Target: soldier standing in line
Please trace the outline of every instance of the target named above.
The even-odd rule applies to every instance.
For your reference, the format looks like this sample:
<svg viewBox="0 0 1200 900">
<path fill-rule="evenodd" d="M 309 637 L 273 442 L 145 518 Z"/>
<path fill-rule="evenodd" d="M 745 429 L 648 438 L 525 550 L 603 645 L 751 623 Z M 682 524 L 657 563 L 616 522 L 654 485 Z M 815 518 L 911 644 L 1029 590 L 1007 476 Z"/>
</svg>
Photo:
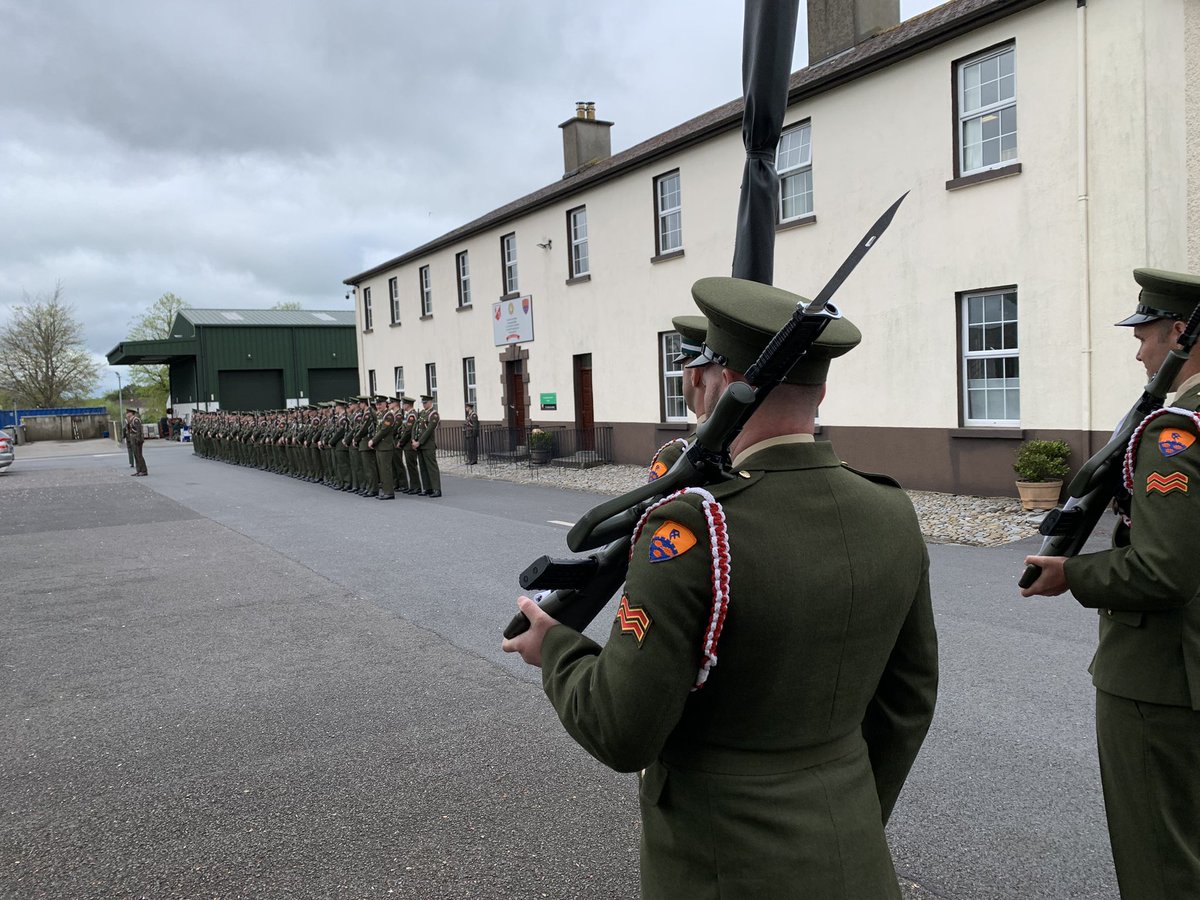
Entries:
<svg viewBox="0 0 1200 900">
<path fill-rule="evenodd" d="M 681 337 L 679 354 L 672 361 L 685 365 L 701 354 L 707 331 L 707 321 L 701 316 L 688 315 L 673 317 L 672 324 Z M 691 438 L 677 438 L 661 446 L 651 460 L 648 481 L 653 481 L 669 471 L 687 447 Z M 695 413 L 698 426 L 707 419 L 703 400 L 685 371 L 682 381 L 682 393 L 686 408 Z"/>
<path fill-rule="evenodd" d="M 361 409 L 360 405 L 361 397 L 356 396 L 351 398 L 348 410 L 348 424 L 345 439 L 348 449 L 351 479 L 351 492 L 359 494 L 365 482 L 362 474 L 361 459 L 358 447 L 357 433 L 361 425 Z"/>
<path fill-rule="evenodd" d="M 474 404 L 468 403 L 465 408 L 465 417 L 463 429 L 466 460 L 466 465 L 476 465 L 478 460 L 479 419 L 476 413 Z"/>
<path fill-rule="evenodd" d="M 378 470 L 374 451 L 370 444 L 377 425 L 377 419 L 371 405 L 371 399 L 367 397 L 367 402 L 364 406 L 364 417 L 358 433 L 359 442 L 360 460 L 362 466 L 365 482 L 360 493 L 363 497 L 376 498 L 378 491 Z"/>
<path fill-rule="evenodd" d="M 407 418 L 400 407 L 407 398 L 402 395 L 397 395 L 393 401 L 396 405 L 393 409 L 396 423 L 395 438 L 395 451 L 393 455 L 393 474 L 396 492 L 403 494 L 409 494 L 407 471 L 404 460 L 404 450 L 411 438 L 411 428 L 407 424 Z"/>
<path fill-rule="evenodd" d="M 431 497 L 441 497 L 440 475 L 436 455 L 436 441 L 435 432 L 440 420 L 439 414 L 433 405 L 433 398 L 428 395 L 421 395 L 423 410 L 418 418 L 411 443 L 417 454 L 423 490 L 418 493 Z"/>
<path fill-rule="evenodd" d="M 1125 454 L 1123 513 L 1112 535 L 1112 549 L 1070 557 L 1034 555 L 1024 561 L 1042 567 L 1041 576 L 1021 594 L 1055 596 L 1069 590 L 1079 604 L 1099 612 L 1099 643 L 1089 669 L 1096 692 L 1097 745 L 1109 835 L 1121 896 L 1127 900 L 1181 900 L 1200 896 L 1200 516 L 1200 356 L 1194 347 L 1171 387 L 1176 396 L 1170 405 L 1151 414 L 1138 426 Z M 1132 274 L 1141 287 L 1136 312 L 1116 325 L 1130 327 L 1139 346 L 1136 357 L 1151 379 L 1173 350 L 1200 298 L 1200 276 L 1139 268 Z"/>
<path fill-rule="evenodd" d="M 130 476 L 144 476 L 148 474 L 143 454 L 143 446 L 144 438 L 142 421 L 137 410 L 133 408 L 127 408 L 125 416 L 126 420 L 125 429 L 126 439 L 132 451 L 135 465 L 135 472 Z"/>
<path fill-rule="evenodd" d="M 399 404 L 398 398 L 377 397 L 380 415 L 377 427 L 369 443 L 369 447 L 374 450 L 378 469 L 379 484 L 378 499 L 385 500 L 395 499 L 395 491 L 393 461 L 397 421 L 396 408 Z"/>
<path fill-rule="evenodd" d="M 641 772 L 641 896 L 646 900 L 706 897 L 752 898 L 809 897 L 825 900 L 898 900 L 901 896 L 884 829 L 932 720 L 937 682 L 936 636 L 928 580 L 928 555 L 911 501 L 893 480 L 855 472 L 842 464 L 828 442 L 814 442 L 815 417 L 831 359 L 850 351 L 861 339 L 855 325 L 837 318 L 752 415 L 731 446 L 733 478 L 680 492 L 651 507 L 636 527 L 626 583 L 609 639 L 603 647 L 557 622 L 526 597 L 518 600 L 531 628 L 502 646 L 542 669 L 542 686 L 568 732 L 588 752 L 618 772 Z M 704 278 L 691 291 L 709 323 L 704 351 L 684 371 L 710 407 L 749 368 L 804 298 L 774 287 L 732 278 Z"/>
<path fill-rule="evenodd" d="M 415 401 L 407 396 L 402 398 L 404 422 L 403 437 L 403 455 L 407 476 L 408 489 L 404 492 L 414 496 L 422 493 L 422 485 L 419 472 L 418 455 L 413 441 L 419 417 L 415 410 Z"/>
<path fill-rule="evenodd" d="M 334 487 L 341 491 L 349 491 L 351 482 L 347 433 L 349 425 L 346 401 L 338 399 L 335 403 L 335 412 L 329 440 L 333 448 L 333 453 L 335 477 Z"/>
</svg>

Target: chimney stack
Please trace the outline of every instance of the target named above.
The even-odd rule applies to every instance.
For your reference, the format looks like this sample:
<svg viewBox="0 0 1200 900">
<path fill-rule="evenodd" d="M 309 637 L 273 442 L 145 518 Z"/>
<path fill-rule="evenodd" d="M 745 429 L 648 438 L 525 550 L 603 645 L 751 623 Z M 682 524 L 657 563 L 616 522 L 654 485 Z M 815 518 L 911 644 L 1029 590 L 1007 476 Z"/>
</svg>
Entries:
<svg viewBox="0 0 1200 900">
<path fill-rule="evenodd" d="M 815 65 L 853 47 L 871 37 L 899 24 L 900 20 L 899 0 L 807 0 L 808 26 L 809 66 Z"/>
<path fill-rule="evenodd" d="M 613 123 L 596 119 L 595 103 L 590 101 L 577 101 L 575 116 L 558 126 L 563 130 L 564 178 L 571 177 L 586 168 L 611 156 L 611 145 L 610 130 Z"/>
</svg>

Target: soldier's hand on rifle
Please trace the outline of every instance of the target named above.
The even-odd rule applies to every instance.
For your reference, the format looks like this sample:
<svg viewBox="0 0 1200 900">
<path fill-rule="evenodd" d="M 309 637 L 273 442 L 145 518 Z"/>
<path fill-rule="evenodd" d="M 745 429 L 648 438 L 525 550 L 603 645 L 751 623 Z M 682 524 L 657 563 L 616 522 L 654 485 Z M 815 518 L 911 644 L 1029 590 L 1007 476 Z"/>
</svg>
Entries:
<svg viewBox="0 0 1200 900">
<path fill-rule="evenodd" d="M 541 650 L 544 637 L 547 631 L 560 623 L 546 613 L 532 600 L 525 596 L 519 596 L 517 603 L 520 610 L 528 619 L 530 623 L 529 629 L 513 639 L 505 639 L 502 643 L 502 650 L 507 653 L 517 652 L 526 664 L 541 668 Z"/>
<path fill-rule="evenodd" d="M 1067 557 L 1059 556 L 1044 556 L 1032 555 L 1025 558 L 1025 565 L 1036 565 L 1041 567 L 1041 573 L 1036 580 L 1027 588 L 1021 589 L 1020 593 L 1023 597 L 1040 596 L 1057 596 L 1069 590 L 1064 565 Z"/>
</svg>

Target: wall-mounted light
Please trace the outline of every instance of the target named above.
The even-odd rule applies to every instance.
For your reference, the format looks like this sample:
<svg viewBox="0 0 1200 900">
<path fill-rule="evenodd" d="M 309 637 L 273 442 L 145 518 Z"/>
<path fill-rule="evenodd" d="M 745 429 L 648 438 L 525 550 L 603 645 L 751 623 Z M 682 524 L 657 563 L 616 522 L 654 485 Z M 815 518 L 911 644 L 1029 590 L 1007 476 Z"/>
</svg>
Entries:
<svg viewBox="0 0 1200 900">
<path fill-rule="evenodd" d="M 544 249 L 551 249 L 552 245 L 552 238 L 546 238 L 544 242 L 537 243 L 537 247 Z"/>
</svg>

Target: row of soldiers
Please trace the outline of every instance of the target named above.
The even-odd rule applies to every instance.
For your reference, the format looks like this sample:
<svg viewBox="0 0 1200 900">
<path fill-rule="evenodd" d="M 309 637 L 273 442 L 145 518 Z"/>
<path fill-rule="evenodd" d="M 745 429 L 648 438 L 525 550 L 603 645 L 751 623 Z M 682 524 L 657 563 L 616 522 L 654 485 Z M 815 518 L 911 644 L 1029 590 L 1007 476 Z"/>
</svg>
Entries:
<svg viewBox="0 0 1200 900">
<path fill-rule="evenodd" d="M 222 411 L 193 413 L 192 438 L 195 453 L 203 457 L 267 470 L 365 497 L 386 500 L 394 499 L 397 493 L 434 497 L 442 497 L 440 475 L 436 455 L 436 430 L 440 420 L 431 396 L 422 395 L 420 412 L 410 396 L 359 396 L 277 411 L 248 413 Z"/>
</svg>

